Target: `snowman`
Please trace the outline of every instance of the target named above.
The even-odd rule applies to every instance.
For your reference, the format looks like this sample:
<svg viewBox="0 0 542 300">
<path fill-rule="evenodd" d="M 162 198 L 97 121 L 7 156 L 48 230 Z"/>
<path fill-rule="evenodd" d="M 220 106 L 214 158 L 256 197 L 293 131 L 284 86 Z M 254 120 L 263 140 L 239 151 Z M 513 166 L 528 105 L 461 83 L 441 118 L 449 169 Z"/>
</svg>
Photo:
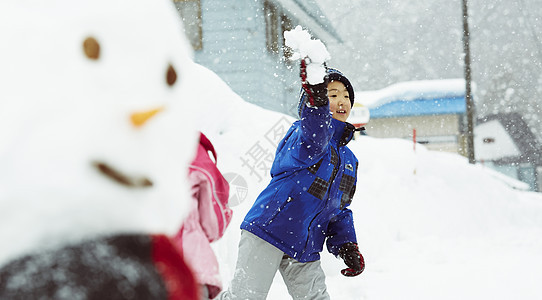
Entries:
<svg viewBox="0 0 542 300">
<path fill-rule="evenodd" d="M 194 112 L 187 109 L 198 94 L 185 82 L 194 67 L 178 14 L 170 0 L 66 0 L 34 1 L 7 0 L 0 2 L 0 240 L 0 298 L 32 298 L 37 295 L 58 299 L 118 298 L 123 299 L 158 298 L 182 294 L 183 279 L 188 286 L 193 278 L 185 274 L 183 262 L 169 246 L 167 236 L 176 232 L 188 211 L 187 167 L 194 154 L 197 140 Z M 106 289 L 113 282 L 116 287 Z"/>
</svg>

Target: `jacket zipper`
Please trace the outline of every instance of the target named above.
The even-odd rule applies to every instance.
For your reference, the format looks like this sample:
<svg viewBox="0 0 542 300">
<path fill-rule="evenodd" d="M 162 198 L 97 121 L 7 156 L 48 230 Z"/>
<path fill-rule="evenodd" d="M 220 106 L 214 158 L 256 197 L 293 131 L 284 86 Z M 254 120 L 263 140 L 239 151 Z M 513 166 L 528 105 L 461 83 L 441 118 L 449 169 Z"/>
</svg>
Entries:
<svg viewBox="0 0 542 300">
<path fill-rule="evenodd" d="M 300 256 L 302 256 L 305 252 L 306 251 L 308 242 L 310 238 L 310 229 L 312 226 L 313 221 L 320 215 L 327 206 L 328 202 L 328 198 L 327 196 L 323 207 L 312 219 L 307 230 L 307 238 L 302 252 Z M 341 160 L 340 155 L 338 150 L 339 146 L 338 146 L 336 152 L 337 150 L 337 160 L 338 158 L 337 164 L 334 168 L 332 175 L 332 180 L 330 180 L 330 184 L 326 193 L 329 196 L 329 192 L 338 173 Z"/>
</svg>

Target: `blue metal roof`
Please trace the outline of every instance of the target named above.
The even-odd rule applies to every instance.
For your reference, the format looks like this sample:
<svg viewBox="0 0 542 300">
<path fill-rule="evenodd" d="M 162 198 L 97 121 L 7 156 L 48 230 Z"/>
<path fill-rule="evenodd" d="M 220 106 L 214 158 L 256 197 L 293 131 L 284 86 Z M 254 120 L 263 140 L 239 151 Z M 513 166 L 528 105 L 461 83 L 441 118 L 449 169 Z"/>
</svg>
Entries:
<svg viewBox="0 0 542 300">
<path fill-rule="evenodd" d="M 403 117 L 410 116 L 436 115 L 449 114 L 464 114 L 466 111 L 466 105 L 464 96 L 453 96 L 449 97 L 426 99 L 400 100 L 387 103 L 374 108 L 370 108 L 370 116 L 372 119 L 377 118 Z"/>
</svg>

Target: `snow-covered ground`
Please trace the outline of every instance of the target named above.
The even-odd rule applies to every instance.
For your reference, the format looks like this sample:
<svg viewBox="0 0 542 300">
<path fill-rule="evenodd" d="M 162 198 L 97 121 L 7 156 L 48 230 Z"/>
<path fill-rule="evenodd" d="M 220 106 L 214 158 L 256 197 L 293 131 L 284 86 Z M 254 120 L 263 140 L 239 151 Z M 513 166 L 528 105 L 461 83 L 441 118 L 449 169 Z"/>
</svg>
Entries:
<svg viewBox="0 0 542 300">
<path fill-rule="evenodd" d="M 0 63 L 0 117 L 0 239 L 0 265 L 14 256 L 40 249 L 43 240 L 56 245 L 94 234 L 139 230 L 154 231 L 172 227 L 158 221 L 170 220 L 186 211 L 181 191 L 176 191 L 181 180 L 180 173 L 195 141 L 186 141 L 195 136 L 185 128 L 193 126 L 207 134 L 217 148 L 219 169 L 232 180 L 231 199 L 235 215 L 225 236 L 213 245 L 221 264 L 221 273 L 226 287 L 234 271 L 241 221 L 254 200 L 269 180 L 269 172 L 276 145 L 294 119 L 246 103 L 210 70 L 187 62 L 186 42 L 178 39 L 173 6 L 165 1 L 151 15 L 145 7 L 155 7 L 155 0 L 137 1 L 144 6 L 130 6 L 131 1 L 123 1 L 124 5 L 112 6 L 106 1 L 86 1 L 86 10 L 70 1 L 56 0 L 63 5 L 67 5 L 72 14 L 64 14 L 50 5 L 32 5 L 11 1 L 0 4 L 0 23 L 13 30 L 1 32 Z M 541 299 L 542 257 L 542 195 L 515 190 L 492 171 L 468 164 L 464 158 L 454 154 L 431 152 L 418 145 L 415 152 L 408 141 L 375 139 L 369 136 L 358 138 L 349 145 L 360 160 L 357 191 L 352 204 L 360 246 L 367 263 L 365 273 L 352 279 L 341 276 L 342 261 L 328 254 L 322 256 L 329 292 L 333 299 Z M 124 192 L 90 169 L 90 162 L 97 157 L 136 174 L 152 175 L 159 194 L 135 190 Z M 164 106 L 168 108 L 140 131 L 129 126 L 129 113 Z M 83 43 L 90 35 L 101 44 L 99 60 L 83 53 Z M 286 288 L 278 275 L 268 299 L 288 299 Z M 178 77 L 177 85 L 165 80 L 169 64 L 175 67 Z M 140 26 L 142 16 L 154 22 Z M 139 8 L 125 15 L 126 7 Z M 157 216 L 160 211 L 169 217 Z M 56 143 L 50 142 L 52 132 Z"/>
</svg>

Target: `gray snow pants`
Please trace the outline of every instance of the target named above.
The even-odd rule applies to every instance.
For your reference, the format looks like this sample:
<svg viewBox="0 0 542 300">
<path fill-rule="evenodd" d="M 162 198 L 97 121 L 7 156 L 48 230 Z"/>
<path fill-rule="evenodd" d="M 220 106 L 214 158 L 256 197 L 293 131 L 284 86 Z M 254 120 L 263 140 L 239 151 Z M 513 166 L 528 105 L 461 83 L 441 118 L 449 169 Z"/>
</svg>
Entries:
<svg viewBox="0 0 542 300">
<path fill-rule="evenodd" d="M 287 287 L 289 294 L 296 300 L 300 299 L 315 300 L 329 300 L 330 298 L 327 292 L 325 282 L 325 275 L 321 267 L 320 261 L 301 263 L 286 255 L 281 251 L 267 242 L 247 231 L 242 230 L 239 246 L 237 263 L 234 277 L 231 282 L 229 289 L 223 292 L 215 299 L 228 300 L 244 300 L 248 299 L 253 300 L 266 299 L 267 295 L 272 283 L 277 270 L 279 270 Z"/>
</svg>

